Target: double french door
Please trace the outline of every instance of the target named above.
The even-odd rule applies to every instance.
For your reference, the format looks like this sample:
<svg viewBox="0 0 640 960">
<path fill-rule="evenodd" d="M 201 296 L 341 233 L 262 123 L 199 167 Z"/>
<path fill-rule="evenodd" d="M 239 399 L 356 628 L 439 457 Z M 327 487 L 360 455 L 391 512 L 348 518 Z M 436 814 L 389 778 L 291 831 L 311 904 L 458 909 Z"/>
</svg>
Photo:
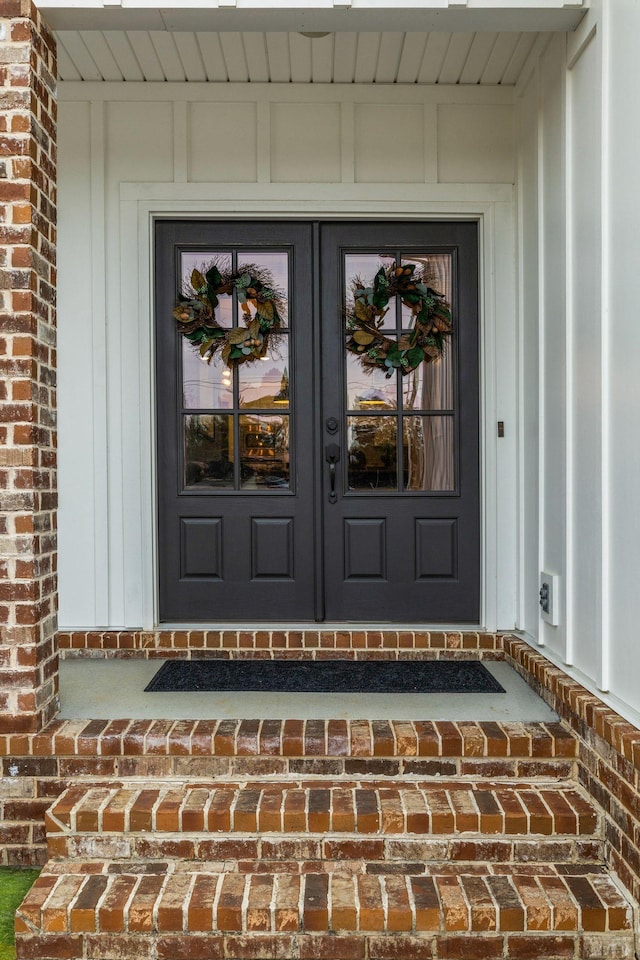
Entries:
<svg viewBox="0 0 640 960">
<path fill-rule="evenodd" d="M 161 621 L 246 621 L 475 622 L 479 620 L 480 574 L 477 224 L 473 223 L 169 221 L 156 223 L 156 345 L 159 586 Z M 450 302 L 454 326 L 442 357 L 406 373 L 365 366 L 359 356 L 346 349 L 345 314 L 355 283 L 371 283 L 379 268 L 418 262 L 432 283 Z M 194 268 L 204 271 L 213 262 L 237 275 L 245 265 L 256 265 L 271 276 L 287 302 L 282 324 L 261 359 L 228 366 L 217 352 L 210 364 L 179 331 L 171 313 Z M 382 322 L 386 338 L 399 340 L 415 322 L 410 309 L 394 297 Z M 242 306 L 234 290 L 220 296 L 215 321 L 230 328 L 244 325 Z"/>
</svg>

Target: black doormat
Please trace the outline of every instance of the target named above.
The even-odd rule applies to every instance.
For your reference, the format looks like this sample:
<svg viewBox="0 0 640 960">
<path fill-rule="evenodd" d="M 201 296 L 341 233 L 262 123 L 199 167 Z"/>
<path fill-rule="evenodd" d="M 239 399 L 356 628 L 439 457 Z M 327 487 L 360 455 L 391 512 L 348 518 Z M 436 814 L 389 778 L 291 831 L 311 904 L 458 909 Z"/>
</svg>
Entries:
<svg viewBox="0 0 640 960">
<path fill-rule="evenodd" d="M 251 691 L 303 693 L 505 693 L 504 689 L 480 661 L 435 660 L 427 661 L 345 661 L 341 660 L 305 661 L 226 660 L 209 659 L 205 660 L 167 660 L 145 688 L 145 692 L 184 692 Z"/>
</svg>

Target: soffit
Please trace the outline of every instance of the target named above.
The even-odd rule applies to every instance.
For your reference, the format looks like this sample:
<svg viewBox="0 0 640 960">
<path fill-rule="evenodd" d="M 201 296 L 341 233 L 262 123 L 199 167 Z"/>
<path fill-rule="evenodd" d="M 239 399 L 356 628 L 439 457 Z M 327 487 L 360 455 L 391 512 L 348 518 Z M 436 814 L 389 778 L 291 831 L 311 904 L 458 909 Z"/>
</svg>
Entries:
<svg viewBox="0 0 640 960">
<path fill-rule="evenodd" d="M 301 0 L 167 0 L 159 5 L 156 0 L 36 0 L 53 30 L 129 30 L 298 32 L 303 31 L 360 32 L 365 31 L 472 32 L 505 31 L 549 32 L 575 30 L 591 0 Z"/>
<path fill-rule="evenodd" d="M 538 37 L 537 32 L 425 32 L 337 32 L 321 38 L 308 39 L 296 32 L 125 30 L 57 30 L 60 80 L 73 81 L 223 82 L 456 84 L 515 85 L 521 70 Z"/>
</svg>

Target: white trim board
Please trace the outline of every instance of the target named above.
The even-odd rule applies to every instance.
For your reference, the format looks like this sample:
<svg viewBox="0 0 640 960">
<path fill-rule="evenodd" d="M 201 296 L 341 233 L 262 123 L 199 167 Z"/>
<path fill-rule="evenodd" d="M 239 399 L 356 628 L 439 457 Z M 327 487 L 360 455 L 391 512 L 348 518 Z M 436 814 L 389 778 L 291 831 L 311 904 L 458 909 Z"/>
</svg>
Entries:
<svg viewBox="0 0 640 960">
<path fill-rule="evenodd" d="M 121 324 L 130 326 L 131 318 L 123 306 L 138 303 L 138 366 L 123 377 L 122 410 L 139 409 L 139 428 L 137 443 L 140 473 L 140 491 L 129 506 L 129 515 L 122 518 L 125 542 L 129 536 L 138 567 L 133 579 L 140 583 L 140 598 L 124 605 L 126 624 L 141 624 L 152 630 L 157 624 L 157 561 L 155 443 L 155 387 L 153 345 L 153 221 L 160 217 L 260 218 L 341 219 L 367 218 L 386 219 L 476 219 L 479 223 L 480 255 L 481 395 L 481 502 L 482 506 L 481 623 L 484 629 L 512 629 L 515 623 L 518 561 L 514 522 L 517 499 L 516 454 L 518 439 L 515 395 L 515 312 L 512 188 L 503 189 L 501 199 L 497 200 L 492 186 L 475 186 L 476 200 L 452 199 L 453 190 L 448 185 L 449 199 L 436 202 L 414 198 L 411 202 L 342 200 L 313 201 L 314 187 L 305 186 L 306 200 L 251 199 L 242 188 L 244 200 L 227 200 L 202 198 L 223 191 L 219 185 L 198 186 L 200 201 L 180 199 L 192 184 L 125 184 L 121 191 Z M 507 438 L 497 441 L 496 419 L 506 420 Z M 130 437 L 128 451 L 122 450 L 123 463 L 134 452 Z M 478 190 L 486 190 L 487 200 L 477 201 Z"/>
<path fill-rule="evenodd" d="M 58 100 L 63 101 L 84 101 L 88 100 L 146 102 L 186 101 L 191 102 L 249 102 L 292 103 L 339 102 L 389 104 L 407 103 L 484 105 L 512 105 L 515 99 L 515 87 L 506 85 L 466 85 L 370 84 L 340 83 L 330 84 L 225 82 L 221 83 L 179 82 L 77 81 L 61 81 L 58 87 Z"/>
</svg>

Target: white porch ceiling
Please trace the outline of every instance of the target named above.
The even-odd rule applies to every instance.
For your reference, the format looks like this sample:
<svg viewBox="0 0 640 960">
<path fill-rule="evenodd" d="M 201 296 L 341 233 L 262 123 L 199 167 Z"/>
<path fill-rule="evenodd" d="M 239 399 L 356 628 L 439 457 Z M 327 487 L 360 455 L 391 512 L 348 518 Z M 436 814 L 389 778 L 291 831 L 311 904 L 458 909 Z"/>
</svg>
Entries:
<svg viewBox="0 0 640 960">
<path fill-rule="evenodd" d="M 212 82 L 460 84 L 513 85 L 539 35 L 534 32 L 340 32 L 312 40 L 294 32 L 195 32 L 156 30 L 58 30 L 59 79 L 67 81 L 89 81 Z"/>
</svg>

